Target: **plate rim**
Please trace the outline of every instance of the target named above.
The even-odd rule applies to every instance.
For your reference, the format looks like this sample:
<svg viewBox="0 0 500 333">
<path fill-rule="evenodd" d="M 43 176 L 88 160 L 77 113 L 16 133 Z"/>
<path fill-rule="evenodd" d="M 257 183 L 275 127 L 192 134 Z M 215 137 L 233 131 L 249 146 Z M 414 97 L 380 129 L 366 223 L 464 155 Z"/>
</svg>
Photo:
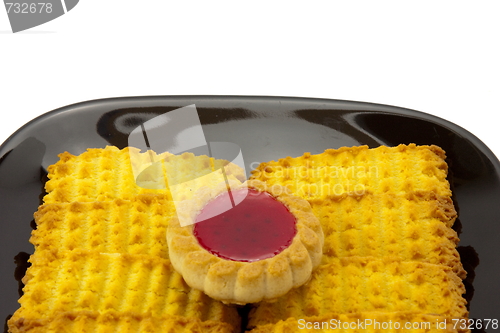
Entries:
<svg viewBox="0 0 500 333">
<path fill-rule="evenodd" d="M 280 102 L 283 101 L 289 102 L 312 103 L 320 103 L 333 105 L 338 104 L 343 104 L 362 107 L 355 110 L 361 112 L 372 112 L 403 116 L 423 120 L 437 124 L 444 127 L 457 134 L 469 140 L 475 147 L 480 149 L 482 153 L 486 155 L 495 168 L 496 172 L 500 174 L 500 160 L 484 142 L 475 135 L 466 129 L 446 119 L 425 112 L 403 107 L 386 104 L 360 101 L 337 99 L 305 97 L 281 96 L 247 95 L 141 95 L 137 96 L 130 96 L 114 97 L 86 100 L 66 105 L 43 113 L 27 122 L 11 134 L 7 138 L 0 146 L 0 159 L 7 152 L 4 152 L 15 137 L 41 121 L 64 113 L 82 111 L 78 109 L 128 102 L 136 103 L 141 102 L 166 101 L 176 99 L 184 99 L 188 100 L 192 99 L 219 100 L 235 100 L 253 102 L 260 100 Z"/>
</svg>

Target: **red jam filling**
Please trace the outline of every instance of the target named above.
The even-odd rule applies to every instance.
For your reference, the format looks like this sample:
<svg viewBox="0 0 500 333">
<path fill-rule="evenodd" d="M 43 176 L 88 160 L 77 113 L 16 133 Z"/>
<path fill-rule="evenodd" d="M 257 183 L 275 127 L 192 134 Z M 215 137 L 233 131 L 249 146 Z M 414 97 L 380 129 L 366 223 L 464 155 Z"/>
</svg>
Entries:
<svg viewBox="0 0 500 333">
<path fill-rule="evenodd" d="M 222 193 L 204 207 L 198 216 L 194 228 L 194 234 L 201 246 L 213 254 L 225 259 L 237 261 L 251 262 L 273 257 L 288 247 L 296 233 L 295 218 L 283 204 L 266 192 L 262 192 L 252 189 L 245 189 Z M 217 211 L 222 211 L 221 207 L 227 203 L 231 198 L 231 202 L 239 202 L 237 205 L 217 215 Z M 246 196 L 245 198 L 241 200 L 241 196 Z"/>
</svg>

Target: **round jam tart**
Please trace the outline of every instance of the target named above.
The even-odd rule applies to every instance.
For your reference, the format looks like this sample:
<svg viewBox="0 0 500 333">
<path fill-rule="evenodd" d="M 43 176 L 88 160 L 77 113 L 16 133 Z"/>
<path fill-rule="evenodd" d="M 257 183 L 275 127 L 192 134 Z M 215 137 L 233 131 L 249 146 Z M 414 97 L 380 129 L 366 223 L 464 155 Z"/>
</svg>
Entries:
<svg viewBox="0 0 500 333">
<path fill-rule="evenodd" d="M 193 223 L 182 227 L 176 217 L 169 224 L 167 235 L 170 259 L 175 269 L 181 274 L 188 285 L 201 290 L 213 298 L 228 303 L 246 304 L 282 296 L 290 290 L 307 282 L 314 268 L 318 266 L 322 258 L 323 231 L 308 202 L 290 194 L 286 187 L 276 185 L 268 186 L 261 181 L 251 180 L 242 184 L 231 183 L 229 192 L 225 185 L 213 190 L 207 189 L 198 193 L 197 198 L 184 207 L 178 214 L 185 214 Z"/>
</svg>

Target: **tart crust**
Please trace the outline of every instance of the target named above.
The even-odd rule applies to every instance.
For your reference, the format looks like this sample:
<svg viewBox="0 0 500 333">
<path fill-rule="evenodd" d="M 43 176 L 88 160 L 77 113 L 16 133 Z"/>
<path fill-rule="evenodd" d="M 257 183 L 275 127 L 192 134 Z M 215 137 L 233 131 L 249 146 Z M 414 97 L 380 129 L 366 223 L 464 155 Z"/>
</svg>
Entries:
<svg viewBox="0 0 500 333">
<path fill-rule="evenodd" d="M 267 192 L 280 202 L 285 205 L 296 220 L 296 234 L 288 247 L 274 257 L 252 262 L 247 262 L 228 260 L 212 254 L 201 246 L 193 233 L 194 223 L 181 228 L 178 217 L 174 217 L 170 222 L 167 231 L 167 239 L 170 259 L 174 268 L 181 274 L 188 285 L 204 292 L 210 297 L 228 303 L 242 304 L 251 303 L 277 298 L 285 294 L 291 289 L 301 286 L 309 280 L 312 272 L 321 262 L 324 237 L 320 222 L 313 213 L 311 207 L 308 202 L 301 198 L 291 195 L 287 187 L 277 185 L 269 186 L 259 180 L 250 180 L 239 184 L 235 182 L 229 183 L 232 190 L 248 187 L 263 192 Z M 226 183 L 214 189 L 205 188 L 199 191 L 195 200 L 190 200 L 180 211 L 178 207 L 177 214 L 182 214 L 194 222 L 201 209 L 211 200 L 227 190 Z"/>
</svg>

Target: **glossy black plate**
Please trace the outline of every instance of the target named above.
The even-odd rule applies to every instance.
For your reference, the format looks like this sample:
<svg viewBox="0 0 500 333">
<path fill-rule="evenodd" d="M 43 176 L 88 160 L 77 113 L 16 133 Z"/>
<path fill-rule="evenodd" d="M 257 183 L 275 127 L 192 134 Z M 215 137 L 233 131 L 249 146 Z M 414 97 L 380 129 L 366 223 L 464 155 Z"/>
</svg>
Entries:
<svg viewBox="0 0 500 333">
<path fill-rule="evenodd" d="M 172 96 L 118 98 L 92 101 L 72 105 L 46 113 L 27 124 L 11 136 L 0 148 L 0 263 L 0 318 L 5 319 L 17 309 L 21 285 L 20 280 L 26 268 L 26 259 L 34 250 L 28 241 L 32 227 L 33 214 L 40 202 L 47 167 L 58 160 L 57 154 L 66 151 L 77 155 L 90 148 L 112 145 L 122 148 L 126 146 L 129 133 L 144 122 L 163 113 L 192 104 L 196 105 L 207 142 L 234 142 L 241 148 L 247 171 L 260 162 L 288 156 L 299 156 L 305 152 L 320 153 L 326 149 L 365 144 L 371 147 L 382 145 L 394 146 L 402 143 L 433 144 L 441 146 L 447 153 L 455 200 L 460 216 L 456 226 L 461 238 L 460 252 L 469 276 L 465 283 L 470 304 L 470 317 L 485 319 L 500 319 L 500 248 L 497 241 L 500 236 L 500 162 L 484 144 L 469 132 L 447 121 L 421 112 L 384 105 L 336 100 L 270 97 Z"/>
</svg>

